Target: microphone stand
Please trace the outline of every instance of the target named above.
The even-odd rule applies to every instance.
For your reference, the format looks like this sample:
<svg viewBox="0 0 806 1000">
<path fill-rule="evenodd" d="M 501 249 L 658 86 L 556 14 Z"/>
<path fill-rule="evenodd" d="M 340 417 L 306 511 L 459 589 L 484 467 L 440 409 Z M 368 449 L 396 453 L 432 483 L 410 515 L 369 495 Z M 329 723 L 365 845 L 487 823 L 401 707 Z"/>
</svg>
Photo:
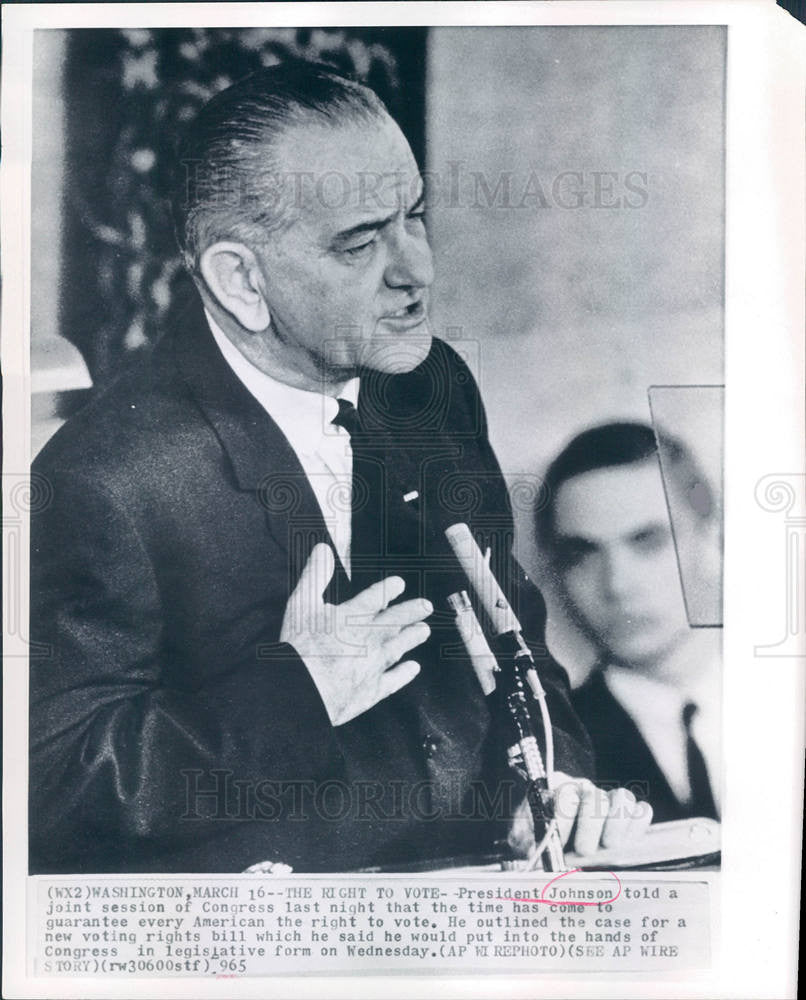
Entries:
<svg viewBox="0 0 806 1000">
<path fill-rule="evenodd" d="M 528 707 L 527 686 L 541 707 L 547 744 L 551 744 L 551 725 L 545 709 L 545 694 L 539 682 L 531 653 L 519 633 L 510 632 L 498 637 L 500 672 L 500 687 L 516 737 L 508 749 L 508 764 L 524 777 L 527 783 L 526 795 L 532 816 L 537 847 L 535 853 L 542 862 L 544 871 L 566 871 L 561 839 L 555 813 L 554 797 L 548 782 L 548 775 Z"/>
<path fill-rule="evenodd" d="M 457 627 L 485 695 L 495 689 L 505 705 L 509 729 L 513 738 L 507 750 L 508 764 L 526 780 L 526 798 L 532 815 L 536 844 L 535 861 L 540 860 L 545 871 L 566 871 L 561 840 L 554 810 L 554 799 L 548 783 L 548 776 L 529 710 L 528 690 L 540 706 L 550 767 L 553 763 L 553 740 L 544 691 L 539 681 L 531 652 L 524 642 L 519 628 L 509 629 L 496 638 L 497 654 L 491 651 L 466 591 L 461 591 L 450 595 L 447 602 L 455 612 Z M 511 622 L 518 623 L 510 609 Z"/>
</svg>

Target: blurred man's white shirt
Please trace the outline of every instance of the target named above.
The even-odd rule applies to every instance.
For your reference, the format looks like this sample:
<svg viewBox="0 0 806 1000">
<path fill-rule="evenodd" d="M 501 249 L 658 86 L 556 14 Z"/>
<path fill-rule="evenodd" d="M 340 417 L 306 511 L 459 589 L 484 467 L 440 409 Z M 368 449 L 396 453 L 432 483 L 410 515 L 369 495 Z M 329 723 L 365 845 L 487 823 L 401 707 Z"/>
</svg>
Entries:
<svg viewBox="0 0 806 1000">
<path fill-rule="evenodd" d="M 685 685 L 673 684 L 628 668 L 610 665 L 604 671 L 605 681 L 611 693 L 630 715 L 655 758 L 676 797 L 683 805 L 691 798 L 686 748 L 687 735 L 683 722 L 683 708 L 690 701 L 698 708 L 691 725 L 692 735 L 704 758 L 716 806 L 721 815 L 720 747 L 721 735 L 721 668 L 719 660 L 710 649 Z"/>
</svg>

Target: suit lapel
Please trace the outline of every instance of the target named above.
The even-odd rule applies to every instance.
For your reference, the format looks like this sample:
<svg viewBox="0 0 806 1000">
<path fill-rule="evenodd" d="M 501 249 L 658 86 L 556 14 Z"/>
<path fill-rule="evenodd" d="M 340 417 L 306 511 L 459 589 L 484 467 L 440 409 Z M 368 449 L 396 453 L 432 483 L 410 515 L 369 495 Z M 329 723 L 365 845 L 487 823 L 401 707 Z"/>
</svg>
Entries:
<svg viewBox="0 0 806 1000">
<path fill-rule="evenodd" d="M 600 745 L 609 746 L 604 764 L 613 774 L 598 774 L 605 780 L 615 778 L 627 786 L 631 782 L 645 782 L 649 785 L 647 797 L 656 805 L 656 811 L 679 810 L 680 805 L 665 775 L 632 717 L 614 696 L 607 685 L 602 671 L 598 669 L 590 684 L 592 701 L 599 706 L 598 724 Z"/>
<path fill-rule="evenodd" d="M 290 577 L 288 586 L 293 587 L 314 545 L 321 541 L 331 543 L 322 512 L 298 457 L 277 424 L 240 381 L 223 358 L 201 313 L 181 325 L 173 343 L 177 367 L 229 460 L 239 490 L 254 492 L 265 511 L 268 528 L 278 546 L 286 553 Z M 345 593 L 349 582 L 337 554 L 331 596 Z"/>
</svg>

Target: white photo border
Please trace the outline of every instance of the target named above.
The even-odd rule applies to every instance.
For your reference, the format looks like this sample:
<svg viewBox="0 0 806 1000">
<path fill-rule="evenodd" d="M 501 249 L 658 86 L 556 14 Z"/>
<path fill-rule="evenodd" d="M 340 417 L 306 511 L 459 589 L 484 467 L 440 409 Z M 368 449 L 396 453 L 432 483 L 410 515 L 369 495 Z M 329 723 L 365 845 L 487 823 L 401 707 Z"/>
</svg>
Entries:
<svg viewBox="0 0 806 1000">
<path fill-rule="evenodd" d="M 728 26 L 727 104 L 725 550 L 724 717 L 725 796 L 722 875 L 714 882 L 720 896 L 712 971 L 695 975 L 588 974 L 492 977 L 425 976 L 293 977 L 238 981 L 237 996 L 355 997 L 461 996 L 554 997 L 763 997 L 795 996 L 796 977 L 803 772 L 805 658 L 762 650 L 781 637 L 788 602 L 804 602 L 786 573 L 785 522 L 803 514 L 768 501 L 771 488 L 804 472 L 804 148 L 804 28 L 771 1 L 598 2 L 545 3 L 26 4 L 3 8 L 2 118 L 4 142 L 2 181 L 4 500 L 24 481 L 29 462 L 30 190 L 33 31 L 38 28 L 104 27 L 247 26 L 268 22 L 278 25 L 411 25 L 724 24 Z M 26 975 L 27 791 L 27 664 L 24 637 L 13 631 L 4 633 L 5 728 L 4 745 L 4 995 L 34 997 L 141 996 L 232 997 L 234 980 L 164 979 L 32 979 Z M 4 582 L 13 589 L 20 622 L 27 621 L 27 525 L 21 525 L 13 546 L 4 538 Z"/>
</svg>

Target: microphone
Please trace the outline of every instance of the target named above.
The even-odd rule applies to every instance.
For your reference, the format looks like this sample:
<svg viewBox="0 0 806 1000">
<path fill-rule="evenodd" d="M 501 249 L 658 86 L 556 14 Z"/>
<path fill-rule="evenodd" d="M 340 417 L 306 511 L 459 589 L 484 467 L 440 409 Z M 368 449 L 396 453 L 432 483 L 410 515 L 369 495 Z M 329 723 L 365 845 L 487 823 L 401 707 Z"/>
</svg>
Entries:
<svg viewBox="0 0 806 1000">
<path fill-rule="evenodd" d="M 448 598 L 448 603 L 455 614 L 455 624 L 471 661 L 472 666 L 485 696 L 490 695 L 496 688 L 495 674 L 499 672 L 498 663 L 486 640 L 466 591 L 463 590 L 452 594 Z"/>
<path fill-rule="evenodd" d="M 445 535 L 458 561 L 469 581 L 488 617 L 496 636 L 512 633 L 520 635 L 521 627 L 507 599 L 466 523 L 457 523 L 445 529 Z"/>
<path fill-rule="evenodd" d="M 523 639 L 521 625 L 480 548 L 466 523 L 460 522 L 445 528 L 445 535 L 453 552 L 470 583 L 491 624 L 495 638 L 505 637 L 508 646 L 512 646 L 514 655 L 521 660 L 527 682 L 535 698 L 541 700 L 545 694 L 535 669 L 532 655 Z"/>
<path fill-rule="evenodd" d="M 561 871 L 566 867 L 548 779 L 554 765 L 553 733 L 544 691 L 537 675 L 532 655 L 521 634 L 521 626 L 495 576 L 466 523 L 457 523 L 445 529 L 445 536 L 489 620 L 500 649 L 501 661 L 499 670 L 490 669 L 489 648 L 481 636 L 483 644 L 470 641 L 472 635 L 465 636 L 475 619 L 465 593 L 452 594 L 449 601 L 457 616 L 457 625 L 485 694 L 494 689 L 499 678 L 514 739 L 507 752 L 509 765 L 527 778 L 527 797 L 534 823 L 535 836 L 541 840 L 534 852 L 534 863 L 541 859 L 546 871 Z M 530 689 L 540 708 L 546 744 L 547 767 L 544 763 L 528 709 L 526 690 Z"/>
</svg>

